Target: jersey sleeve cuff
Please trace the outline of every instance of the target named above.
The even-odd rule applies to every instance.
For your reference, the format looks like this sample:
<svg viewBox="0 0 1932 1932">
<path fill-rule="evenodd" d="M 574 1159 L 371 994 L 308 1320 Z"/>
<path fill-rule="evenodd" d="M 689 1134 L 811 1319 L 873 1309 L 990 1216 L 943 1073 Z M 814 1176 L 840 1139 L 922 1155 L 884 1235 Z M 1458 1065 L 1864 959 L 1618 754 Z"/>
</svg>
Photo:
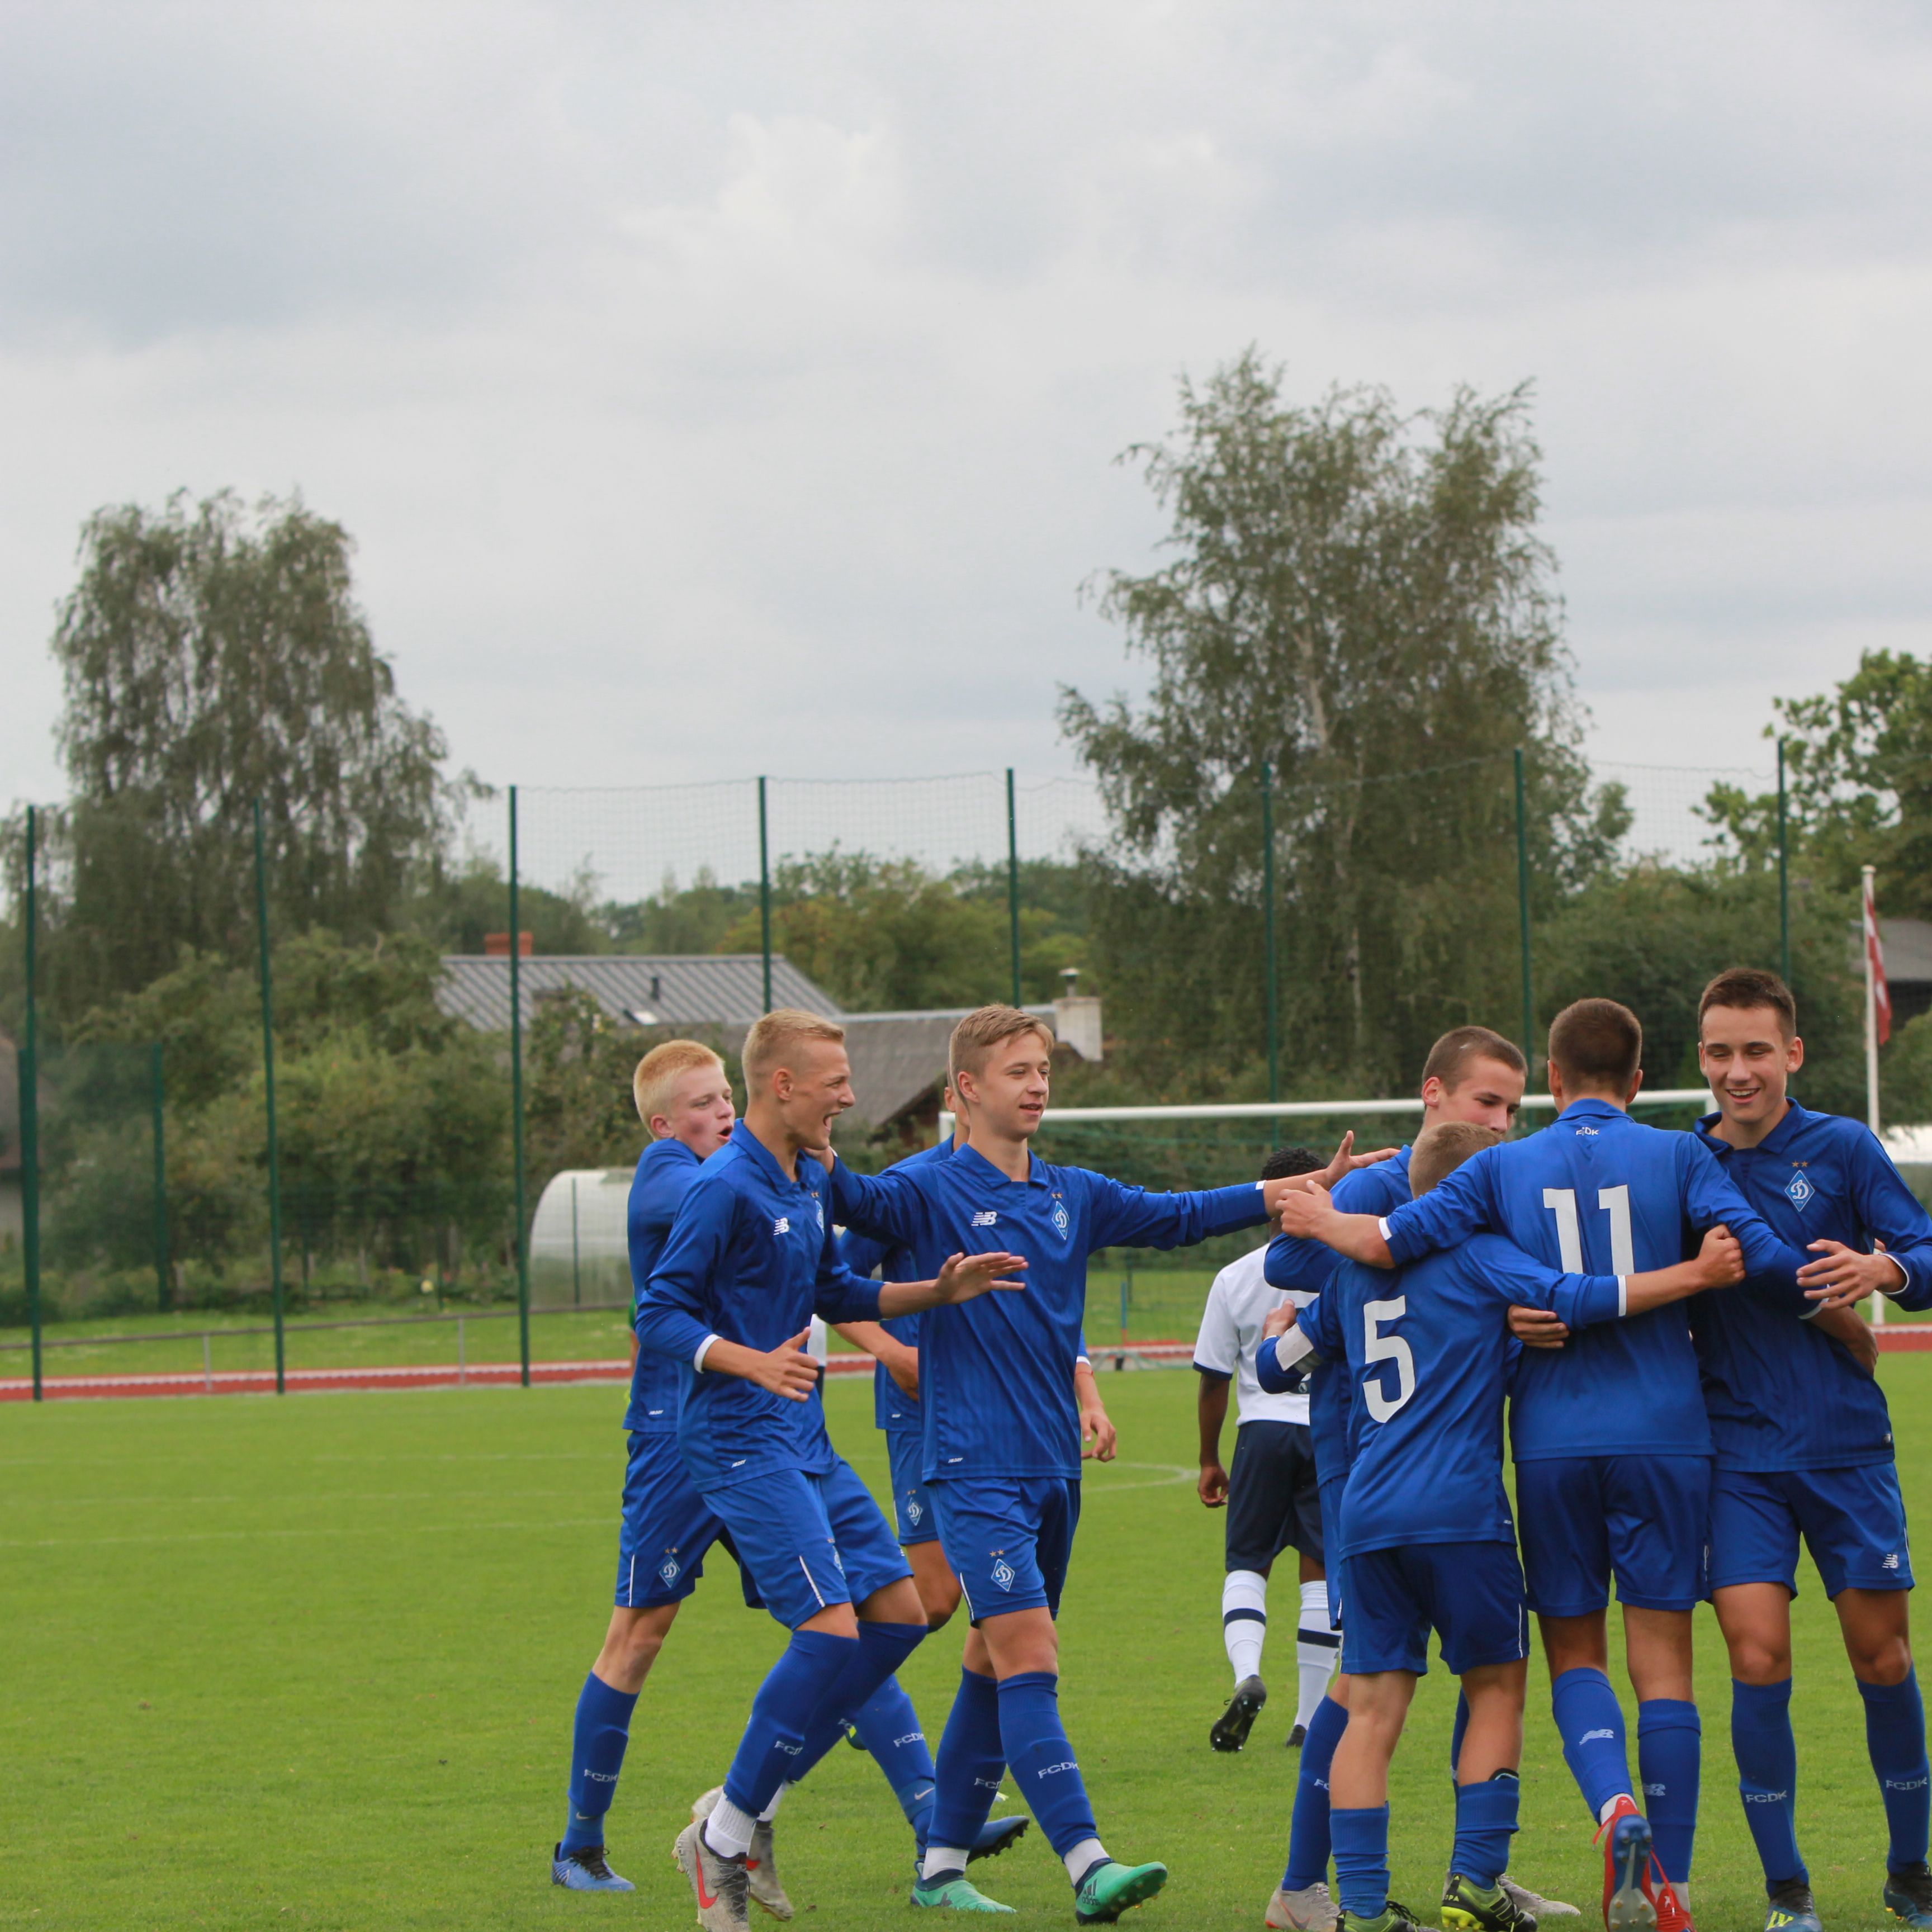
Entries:
<svg viewBox="0 0 1932 1932">
<path fill-rule="evenodd" d="M 721 1339 L 714 1333 L 707 1335 L 698 1347 L 693 1356 L 693 1364 L 694 1370 L 698 1372 L 703 1372 L 706 1359 L 714 1343 Z"/>
</svg>

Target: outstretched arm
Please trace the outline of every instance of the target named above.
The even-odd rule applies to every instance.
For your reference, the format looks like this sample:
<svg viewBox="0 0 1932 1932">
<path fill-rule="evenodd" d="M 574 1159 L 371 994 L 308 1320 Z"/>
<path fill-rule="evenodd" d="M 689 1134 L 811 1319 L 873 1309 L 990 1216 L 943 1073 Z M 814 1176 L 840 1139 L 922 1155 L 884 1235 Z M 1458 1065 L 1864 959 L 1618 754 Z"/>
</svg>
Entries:
<svg viewBox="0 0 1932 1932">
<path fill-rule="evenodd" d="M 883 1284 L 878 1296 L 880 1316 L 889 1318 L 970 1300 L 991 1290 L 1020 1291 L 1026 1286 L 1022 1280 L 1004 1278 L 1022 1274 L 1028 1264 L 1024 1256 L 1006 1252 L 993 1252 L 968 1257 L 956 1252 L 944 1263 L 938 1276 L 928 1282 Z"/>
<path fill-rule="evenodd" d="M 1278 1204 L 1282 1234 L 1295 1238 L 1317 1240 L 1346 1258 L 1384 1269 L 1395 1264 L 1378 1216 L 1345 1214 L 1335 1209 L 1327 1190 L 1318 1185 L 1284 1195 Z"/>
</svg>

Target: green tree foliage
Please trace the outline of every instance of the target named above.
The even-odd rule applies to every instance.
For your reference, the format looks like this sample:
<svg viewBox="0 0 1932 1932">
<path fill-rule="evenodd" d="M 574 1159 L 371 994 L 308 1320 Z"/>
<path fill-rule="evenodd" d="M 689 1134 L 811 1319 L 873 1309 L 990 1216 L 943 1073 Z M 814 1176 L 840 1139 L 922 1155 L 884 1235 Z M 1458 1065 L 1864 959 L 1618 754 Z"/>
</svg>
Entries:
<svg viewBox="0 0 1932 1932">
<path fill-rule="evenodd" d="M 234 959 L 254 944 L 253 804 L 263 802 L 275 924 L 288 933 L 322 926 L 360 939 L 391 928 L 407 892 L 440 866 L 455 796 L 441 776 L 446 746 L 434 725 L 405 706 L 353 598 L 348 534 L 299 502 L 265 499 L 250 510 L 226 492 L 193 505 L 179 493 L 158 512 L 134 504 L 100 510 L 84 527 L 79 582 L 62 606 L 52 644 L 65 686 L 58 739 L 70 783 L 68 802 L 46 815 L 46 988 L 56 1016 L 71 1016 L 172 970 L 182 946 Z M 11 872 L 19 877 L 21 824 L 10 826 Z"/>
<path fill-rule="evenodd" d="M 1490 400 L 1459 390 L 1445 410 L 1406 418 L 1382 391 L 1336 391 L 1312 409 L 1284 400 L 1280 374 L 1250 350 L 1198 388 L 1184 382 L 1177 436 L 1129 452 L 1173 517 L 1166 568 L 1105 579 L 1100 603 L 1154 670 L 1143 706 L 1062 693 L 1062 726 L 1099 776 L 1116 827 L 1092 904 L 1096 954 L 1124 1030 L 1150 1042 L 1157 1081 L 1209 1062 L 1252 1084 L 1261 1036 L 1261 772 L 1274 770 L 1285 1018 L 1300 1065 L 1355 1082 L 1402 1078 L 1441 1026 L 1468 1018 L 1510 1024 L 1514 983 L 1502 935 L 1514 922 L 1513 748 L 1527 749 L 1540 898 L 1548 902 L 1601 868 L 1623 826 L 1618 798 L 1587 790 L 1549 551 L 1536 533 L 1538 459 L 1522 391 Z"/>
</svg>

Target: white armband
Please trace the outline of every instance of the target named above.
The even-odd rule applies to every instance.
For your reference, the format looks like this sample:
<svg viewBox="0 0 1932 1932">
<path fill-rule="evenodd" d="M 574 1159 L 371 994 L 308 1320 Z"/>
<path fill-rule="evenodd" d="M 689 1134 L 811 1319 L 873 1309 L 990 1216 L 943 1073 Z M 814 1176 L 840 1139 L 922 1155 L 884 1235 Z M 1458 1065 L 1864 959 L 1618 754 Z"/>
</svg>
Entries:
<svg viewBox="0 0 1932 1932">
<path fill-rule="evenodd" d="M 1390 1238 L 1390 1223 L 1388 1217 L 1379 1217 L 1377 1222 L 1378 1230 L 1385 1243 L 1388 1243 Z"/>
<path fill-rule="evenodd" d="M 1628 1290 L 1629 1277 L 1624 1274 L 1616 1276 L 1618 1298 L 1618 1315 L 1620 1318 L 1628 1315 Z"/>
</svg>

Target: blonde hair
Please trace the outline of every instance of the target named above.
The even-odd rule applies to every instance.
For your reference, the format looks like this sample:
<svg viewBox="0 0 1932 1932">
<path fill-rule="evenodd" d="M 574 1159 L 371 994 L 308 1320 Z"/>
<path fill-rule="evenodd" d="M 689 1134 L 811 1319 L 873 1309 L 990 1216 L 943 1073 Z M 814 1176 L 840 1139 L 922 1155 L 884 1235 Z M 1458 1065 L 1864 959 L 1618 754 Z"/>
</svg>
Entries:
<svg viewBox="0 0 1932 1932">
<path fill-rule="evenodd" d="M 1412 1197 L 1420 1197 L 1474 1154 L 1499 1142 L 1504 1138 L 1499 1130 L 1473 1122 L 1451 1120 L 1436 1123 L 1425 1129 L 1413 1144 L 1408 1168 Z"/>
<path fill-rule="evenodd" d="M 949 1076 L 956 1088 L 960 1072 L 980 1072 L 994 1050 L 1006 1042 L 1029 1032 L 1039 1034 L 1050 1050 L 1055 1039 L 1051 1027 L 1040 1017 L 1010 1005 L 994 1004 L 981 1007 L 968 1014 L 957 1023 L 951 1036 L 949 1049 Z"/>
<path fill-rule="evenodd" d="M 838 1044 L 845 1040 L 845 1030 L 835 1022 L 801 1010 L 778 1009 L 765 1014 L 754 1022 L 747 1034 L 741 1053 L 741 1061 L 748 1088 L 763 1088 L 773 1073 L 785 1064 L 785 1058 L 802 1042 L 814 1040 Z"/>
<path fill-rule="evenodd" d="M 638 1063 L 633 1076 L 633 1096 L 640 1120 L 648 1127 L 653 1116 L 668 1114 L 675 1082 L 686 1072 L 715 1064 L 722 1076 L 724 1070 L 722 1059 L 713 1048 L 695 1041 L 680 1040 L 664 1042 L 651 1049 Z"/>
</svg>

